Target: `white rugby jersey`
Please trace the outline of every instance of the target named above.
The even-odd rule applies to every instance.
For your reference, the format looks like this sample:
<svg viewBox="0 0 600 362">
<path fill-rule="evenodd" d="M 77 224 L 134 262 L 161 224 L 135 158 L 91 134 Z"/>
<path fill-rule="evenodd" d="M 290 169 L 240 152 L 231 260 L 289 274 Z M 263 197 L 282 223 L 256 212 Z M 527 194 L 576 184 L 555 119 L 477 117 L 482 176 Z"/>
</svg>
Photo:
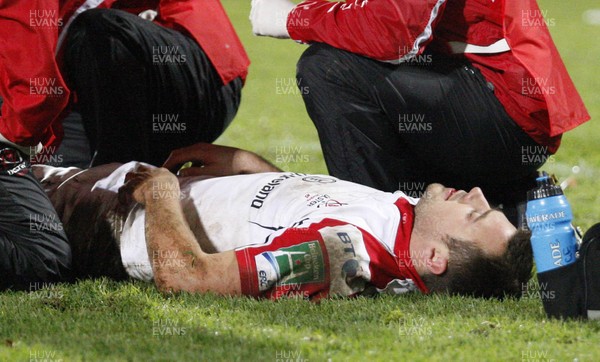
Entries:
<svg viewBox="0 0 600 362">
<path fill-rule="evenodd" d="M 200 245 L 207 252 L 217 252 L 236 249 L 243 294 L 275 298 L 286 296 L 299 296 L 314 299 L 330 295 L 352 295 L 385 291 L 400 293 L 419 289 L 428 292 L 410 260 L 409 245 L 413 222 L 413 207 L 418 200 L 399 192 L 391 194 L 329 176 L 284 172 L 233 176 L 208 179 L 182 178 L 180 182 L 183 209 L 191 229 L 196 235 L 203 229 L 210 241 L 208 245 Z M 136 204 L 126 219 L 121 238 L 121 252 L 124 266 L 132 277 L 148 281 L 152 279 L 152 271 L 147 252 L 144 229 L 145 213 L 143 206 Z M 93 186 L 115 190 L 122 185 L 126 173 L 134 169 L 139 163 L 129 162 Z"/>
</svg>

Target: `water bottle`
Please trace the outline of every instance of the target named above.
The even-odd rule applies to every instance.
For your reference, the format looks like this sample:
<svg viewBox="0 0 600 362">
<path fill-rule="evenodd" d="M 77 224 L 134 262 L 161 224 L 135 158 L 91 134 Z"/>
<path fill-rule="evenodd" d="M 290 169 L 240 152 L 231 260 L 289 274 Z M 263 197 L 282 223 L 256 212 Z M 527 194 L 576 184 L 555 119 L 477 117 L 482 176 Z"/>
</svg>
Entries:
<svg viewBox="0 0 600 362">
<path fill-rule="evenodd" d="M 543 172 L 537 179 L 537 187 L 528 192 L 527 197 L 526 219 L 528 227 L 531 231 L 531 243 L 538 274 L 575 263 L 577 255 L 578 241 L 572 223 L 572 210 L 562 190 L 547 173 Z"/>
</svg>

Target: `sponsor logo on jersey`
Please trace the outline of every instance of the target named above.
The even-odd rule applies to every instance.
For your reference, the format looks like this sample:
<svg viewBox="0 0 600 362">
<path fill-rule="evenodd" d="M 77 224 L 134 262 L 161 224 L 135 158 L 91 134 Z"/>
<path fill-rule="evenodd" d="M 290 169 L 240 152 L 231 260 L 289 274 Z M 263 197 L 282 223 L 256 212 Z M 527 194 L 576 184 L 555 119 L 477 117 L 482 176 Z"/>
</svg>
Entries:
<svg viewBox="0 0 600 362">
<path fill-rule="evenodd" d="M 310 283 L 321 283 L 325 281 L 325 263 L 322 251 L 318 241 L 316 240 L 273 251 L 264 252 L 255 256 L 259 286 L 259 290 L 263 292 L 270 289 L 274 286 L 299 285 Z"/>
<path fill-rule="evenodd" d="M 306 182 L 320 183 L 323 184 L 334 183 L 338 180 L 332 177 L 314 176 L 308 176 L 301 179 Z"/>
<path fill-rule="evenodd" d="M 305 198 L 307 201 L 306 205 L 309 207 L 313 207 L 316 206 L 317 208 L 326 207 L 337 207 L 349 204 L 332 199 L 330 195 L 326 194 L 316 194 L 312 195 L 306 193 Z"/>
<path fill-rule="evenodd" d="M 361 231 L 354 226 L 346 224 L 321 228 L 319 231 L 321 234 L 325 243 L 330 265 L 331 275 L 329 294 L 334 294 L 347 296 L 364 292 L 367 285 L 371 278 L 371 272 L 369 266 L 370 262 L 370 258 L 365 246 L 365 242 Z"/>
<path fill-rule="evenodd" d="M 272 180 L 261 188 L 258 192 L 254 197 L 251 203 L 251 207 L 257 209 L 263 208 L 264 201 L 270 194 L 274 190 L 284 181 L 288 179 L 297 177 L 301 176 L 305 176 L 305 174 L 297 173 L 288 173 L 280 176 Z"/>
</svg>

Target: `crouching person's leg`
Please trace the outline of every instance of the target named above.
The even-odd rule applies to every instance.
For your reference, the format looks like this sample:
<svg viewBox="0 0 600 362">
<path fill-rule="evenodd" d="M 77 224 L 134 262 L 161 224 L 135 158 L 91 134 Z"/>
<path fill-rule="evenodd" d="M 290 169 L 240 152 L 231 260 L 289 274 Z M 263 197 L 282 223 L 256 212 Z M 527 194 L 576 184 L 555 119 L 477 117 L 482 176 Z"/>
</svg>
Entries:
<svg viewBox="0 0 600 362">
<path fill-rule="evenodd" d="M 199 142 L 212 142 L 222 133 L 233 118 L 240 103 L 242 81 L 238 78 L 224 85 L 208 57 L 197 43 L 183 32 L 172 30 L 123 11 L 111 9 L 93 9 L 84 12 L 75 19 L 68 31 L 65 46 L 64 62 L 61 70 L 65 75 L 69 88 L 77 92 L 79 109 L 91 149 L 95 154 L 92 162 L 93 166 L 114 162 L 141 161 L 161 166 L 172 150 Z"/>
<path fill-rule="evenodd" d="M 0 290 L 10 289 L 17 290 L 32 290 L 42 287 L 44 283 L 58 282 L 70 280 L 71 253 L 62 224 L 51 203 L 38 182 L 31 173 L 29 162 L 16 149 L 0 144 Z"/>
<path fill-rule="evenodd" d="M 317 129 L 326 164 L 330 174 L 336 177 L 387 191 L 397 191 L 400 177 L 409 178 L 413 171 L 410 161 L 415 158 L 397 136 L 397 118 L 388 116 L 382 106 L 374 85 L 379 82 L 384 83 L 392 66 L 323 44 L 313 44 L 305 51 L 297 65 L 297 81 L 308 113 Z"/>
</svg>

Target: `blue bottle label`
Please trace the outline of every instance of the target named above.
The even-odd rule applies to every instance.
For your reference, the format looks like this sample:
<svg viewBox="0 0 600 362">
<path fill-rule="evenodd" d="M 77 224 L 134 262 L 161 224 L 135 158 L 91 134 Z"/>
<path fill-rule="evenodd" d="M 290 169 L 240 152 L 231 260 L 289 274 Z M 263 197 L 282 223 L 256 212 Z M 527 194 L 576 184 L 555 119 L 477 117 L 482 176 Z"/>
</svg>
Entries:
<svg viewBox="0 0 600 362">
<path fill-rule="evenodd" d="M 527 216 L 527 221 L 528 225 L 533 225 L 533 227 L 542 228 L 546 225 L 547 226 L 553 226 L 556 221 L 564 220 L 567 216 L 564 210 L 551 213 L 547 214 L 540 214 L 529 216 Z"/>
<path fill-rule="evenodd" d="M 539 273 L 568 265 L 576 261 L 577 241 L 574 231 L 571 226 L 572 214 L 570 207 L 567 202 L 565 196 L 557 196 L 533 200 L 528 203 L 526 214 L 528 227 L 532 232 L 531 241 L 538 274 Z"/>
<path fill-rule="evenodd" d="M 577 245 L 573 243 L 570 235 L 562 235 L 565 237 L 548 240 L 541 238 L 532 238 L 532 243 L 537 270 L 538 274 L 539 273 L 571 264 L 576 261 L 576 253 Z"/>
</svg>

